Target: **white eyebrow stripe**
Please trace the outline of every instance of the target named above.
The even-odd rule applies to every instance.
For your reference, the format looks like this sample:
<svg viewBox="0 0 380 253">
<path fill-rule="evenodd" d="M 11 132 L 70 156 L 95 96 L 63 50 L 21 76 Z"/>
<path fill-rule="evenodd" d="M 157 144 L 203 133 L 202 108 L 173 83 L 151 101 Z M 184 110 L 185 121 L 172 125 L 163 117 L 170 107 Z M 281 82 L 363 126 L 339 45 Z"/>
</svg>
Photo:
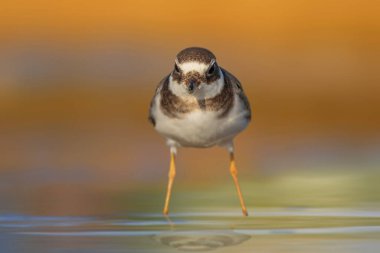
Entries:
<svg viewBox="0 0 380 253">
<path fill-rule="evenodd" d="M 206 64 L 198 62 L 185 62 L 181 64 L 178 64 L 179 68 L 185 73 L 192 72 L 190 71 L 195 71 L 201 73 L 203 73 L 208 69 L 209 65 L 208 63 L 206 66 Z"/>
</svg>

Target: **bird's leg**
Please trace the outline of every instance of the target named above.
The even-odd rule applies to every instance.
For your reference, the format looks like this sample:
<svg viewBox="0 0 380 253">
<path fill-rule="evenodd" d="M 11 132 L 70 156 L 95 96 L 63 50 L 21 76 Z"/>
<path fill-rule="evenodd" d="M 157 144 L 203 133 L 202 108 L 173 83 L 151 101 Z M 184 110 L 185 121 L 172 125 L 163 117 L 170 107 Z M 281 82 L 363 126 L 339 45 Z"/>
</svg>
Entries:
<svg viewBox="0 0 380 253">
<path fill-rule="evenodd" d="M 169 178 L 167 187 L 167 191 L 166 195 L 165 204 L 163 211 L 164 216 L 165 215 L 168 215 L 169 211 L 169 205 L 171 194 L 173 184 L 176 173 L 175 164 L 175 152 L 171 150 L 170 155 L 171 159 L 170 160 L 170 165 L 168 177 Z"/>
<path fill-rule="evenodd" d="M 248 216 L 248 214 L 243 197 L 241 191 L 238 180 L 238 172 L 235 164 L 234 153 L 233 151 L 230 151 L 230 172 L 235 184 L 238 195 L 240 202 L 242 210 L 244 216 Z"/>
</svg>

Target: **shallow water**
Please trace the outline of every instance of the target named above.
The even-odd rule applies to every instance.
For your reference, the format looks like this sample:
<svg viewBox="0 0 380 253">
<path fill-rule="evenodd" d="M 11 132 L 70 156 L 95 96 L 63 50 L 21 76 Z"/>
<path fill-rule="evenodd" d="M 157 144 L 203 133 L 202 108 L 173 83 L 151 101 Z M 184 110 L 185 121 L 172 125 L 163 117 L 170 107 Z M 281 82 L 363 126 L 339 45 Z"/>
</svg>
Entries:
<svg viewBox="0 0 380 253">
<path fill-rule="evenodd" d="M 142 185 L 136 188 L 120 185 L 111 185 L 96 184 L 91 187 L 84 182 L 65 184 L 54 181 L 50 186 L 43 182 L 31 184 L 32 180 L 20 183 L 13 178 L 2 179 L 10 184 L 0 184 L 0 253 L 45 253 L 144 252 L 234 252 L 238 253 L 253 252 L 332 252 L 336 253 L 357 252 L 380 252 L 380 222 L 379 175 L 377 170 L 337 171 L 331 170 L 278 174 L 268 177 L 259 177 L 244 179 L 241 183 L 250 216 L 246 217 L 242 216 L 234 187 L 230 181 L 217 184 L 185 183 L 179 177 L 171 202 L 171 212 L 169 217 L 165 217 L 160 213 L 165 195 L 164 182 L 158 184 Z"/>
<path fill-rule="evenodd" d="M 380 210 L 372 209 L 327 208 L 323 209 L 301 208 L 256 208 L 250 217 L 243 217 L 236 210 L 228 212 L 217 212 L 209 210 L 202 212 L 173 213 L 170 217 L 164 217 L 159 213 L 131 213 L 121 217 L 114 216 L 108 217 L 40 216 L 6 215 L 0 216 L 0 244 L 1 252 L 139 252 L 184 252 L 188 251 L 243 252 L 374 252 L 380 251 Z"/>
</svg>

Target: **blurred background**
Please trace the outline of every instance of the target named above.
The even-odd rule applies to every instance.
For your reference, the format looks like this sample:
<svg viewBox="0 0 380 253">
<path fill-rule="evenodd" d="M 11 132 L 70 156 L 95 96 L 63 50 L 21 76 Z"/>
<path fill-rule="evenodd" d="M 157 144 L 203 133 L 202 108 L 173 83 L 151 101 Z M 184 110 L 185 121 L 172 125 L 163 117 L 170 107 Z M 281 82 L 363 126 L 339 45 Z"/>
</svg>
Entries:
<svg viewBox="0 0 380 253">
<path fill-rule="evenodd" d="M 0 213 L 21 213 L 43 215 L 102 215 L 150 209 L 160 212 L 166 187 L 169 157 L 164 139 L 157 134 L 147 120 L 149 103 L 158 82 L 172 70 L 175 56 L 181 49 L 191 46 L 205 47 L 214 52 L 220 65 L 239 77 L 250 100 L 253 111 L 253 122 L 236 140 L 236 155 L 240 178 L 248 206 L 366 206 L 379 204 L 380 146 L 380 7 L 378 2 L 369 0 L 289 1 L 165 1 L 92 1 L 2 0 L 0 7 Z M 217 206 L 229 205 L 238 208 L 234 187 L 228 171 L 228 155 L 224 149 L 180 149 L 178 158 L 177 173 L 172 204 L 174 209 L 188 206 L 197 207 L 212 202 Z"/>
</svg>

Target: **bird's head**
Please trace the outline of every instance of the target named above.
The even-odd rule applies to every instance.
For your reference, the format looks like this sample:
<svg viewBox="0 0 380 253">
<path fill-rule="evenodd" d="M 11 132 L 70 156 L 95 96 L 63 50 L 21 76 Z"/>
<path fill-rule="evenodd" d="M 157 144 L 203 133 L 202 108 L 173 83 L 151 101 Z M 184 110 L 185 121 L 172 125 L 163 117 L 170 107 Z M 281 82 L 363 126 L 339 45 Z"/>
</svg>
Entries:
<svg viewBox="0 0 380 253">
<path fill-rule="evenodd" d="M 216 61 L 216 58 L 213 53 L 206 49 L 197 47 L 191 47 L 183 50 L 178 53 L 175 60 L 174 68 L 170 75 L 171 89 L 176 95 L 183 96 L 194 96 L 198 98 L 203 98 L 212 97 L 218 94 L 221 90 L 223 86 L 223 74 Z"/>
</svg>

